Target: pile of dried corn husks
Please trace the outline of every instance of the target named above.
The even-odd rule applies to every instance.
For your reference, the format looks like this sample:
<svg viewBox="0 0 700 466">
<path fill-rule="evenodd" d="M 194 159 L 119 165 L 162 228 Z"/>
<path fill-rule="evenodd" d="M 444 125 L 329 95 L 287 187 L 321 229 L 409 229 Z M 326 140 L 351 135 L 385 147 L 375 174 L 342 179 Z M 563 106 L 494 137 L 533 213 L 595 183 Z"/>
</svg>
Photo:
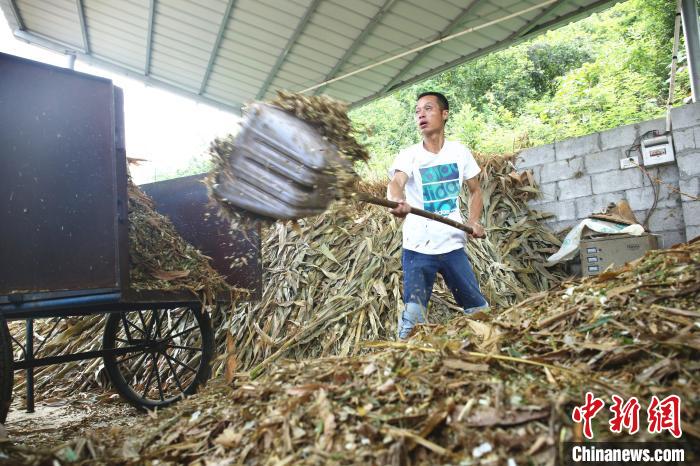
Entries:
<svg viewBox="0 0 700 466">
<path fill-rule="evenodd" d="M 229 286 L 221 275 L 212 268 L 207 257 L 181 237 L 170 220 L 155 210 L 151 199 L 130 180 L 128 184 L 129 212 L 129 248 L 131 288 L 137 291 L 146 290 L 160 290 L 164 291 L 181 290 L 189 291 L 206 302 L 213 302 L 215 293 L 229 290 Z"/>
<path fill-rule="evenodd" d="M 336 354 L 345 355 L 356 352 L 362 341 L 394 337 L 398 317 L 403 308 L 401 293 L 401 224 L 385 208 L 348 201 L 334 206 L 325 214 L 290 225 L 278 223 L 271 226 L 263 237 L 264 291 L 261 301 L 236 307 L 232 318 L 231 327 L 235 359 L 240 370 L 264 361 L 264 365 L 282 355 L 298 359 Z M 481 160 L 485 210 L 483 222 L 487 230 L 487 239 L 469 242 L 467 249 L 484 294 L 493 307 L 504 307 L 557 283 L 561 276 L 542 267 L 544 257 L 557 249 L 559 242 L 541 223 L 540 214 L 528 210 L 525 200 L 534 193 L 526 175 L 514 176 L 510 157 L 497 157 Z M 443 322 L 459 312 L 444 285 L 440 283 L 431 301 L 428 321 Z M 358 188 L 379 196 L 386 186 L 365 186 Z M 461 204 L 467 206 L 466 197 Z"/>
<path fill-rule="evenodd" d="M 255 381 L 240 373 L 229 386 L 219 379 L 199 394 L 147 420 L 135 429 L 104 429 L 53 451 L 59 457 L 79 457 L 95 462 L 143 464 L 156 459 L 162 464 L 226 464 L 227 458 L 239 464 L 382 464 L 549 465 L 562 464 L 563 441 L 581 440 L 581 426 L 571 421 L 572 408 L 583 404 L 586 390 L 605 400 L 607 407 L 594 418 L 594 440 L 612 439 L 607 425 L 612 395 L 639 397 L 641 432 L 616 438 L 623 441 L 670 440 L 668 434 L 649 434 L 645 428 L 645 412 L 653 394 L 661 398 L 671 394 L 680 396 L 683 439 L 693 446 L 700 438 L 700 241 L 673 249 L 648 252 L 644 258 L 618 271 L 564 284 L 555 290 L 536 294 L 492 317 L 484 314 L 458 318 L 446 325 L 425 325 L 407 342 L 365 342 L 359 355 L 278 362 Z"/>
<path fill-rule="evenodd" d="M 207 257 L 179 236 L 170 220 L 154 210 L 153 201 L 129 179 L 128 185 L 129 207 L 129 251 L 131 288 L 136 291 L 147 290 L 183 291 L 192 293 L 205 303 L 210 303 L 217 292 L 231 293 L 232 291 L 221 275 L 212 268 Z M 41 347 L 34 357 L 46 357 L 92 350 L 101 348 L 103 328 L 106 318 L 104 314 L 62 319 L 42 319 L 35 322 L 35 350 Z M 35 368 L 37 398 L 41 399 L 47 396 L 60 396 L 98 384 L 105 386 L 106 382 L 101 359 L 96 359 Z M 11 336 L 24 345 L 24 321 L 14 321 L 9 324 Z M 25 383 L 23 378 L 24 372 L 16 372 L 15 395 L 23 396 Z M 15 343 L 14 360 L 24 359 L 23 349 Z M 215 321 L 220 324 L 223 316 L 213 315 Z"/>
</svg>

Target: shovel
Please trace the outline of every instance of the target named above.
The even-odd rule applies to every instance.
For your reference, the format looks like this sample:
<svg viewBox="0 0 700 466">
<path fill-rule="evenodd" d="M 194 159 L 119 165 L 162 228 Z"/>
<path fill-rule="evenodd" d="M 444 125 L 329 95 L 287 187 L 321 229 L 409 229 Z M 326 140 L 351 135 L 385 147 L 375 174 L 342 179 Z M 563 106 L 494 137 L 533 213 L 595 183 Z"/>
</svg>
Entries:
<svg viewBox="0 0 700 466">
<path fill-rule="evenodd" d="M 321 214 L 340 193 L 339 185 L 347 181 L 347 174 L 352 173 L 352 164 L 339 156 L 335 147 L 312 126 L 289 113 L 274 106 L 262 103 L 253 103 L 249 108 L 226 162 L 227 169 L 218 172 L 212 186 L 212 197 L 218 201 L 269 219 L 292 220 Z M 411 207 L 410 213 L 440 222 L 472 234 L 472 227 L 421 209 Z M 355 193 L 351 197 L 361 201 L 394 209 L 399 203 L 361 193 Z"/>
</svg>

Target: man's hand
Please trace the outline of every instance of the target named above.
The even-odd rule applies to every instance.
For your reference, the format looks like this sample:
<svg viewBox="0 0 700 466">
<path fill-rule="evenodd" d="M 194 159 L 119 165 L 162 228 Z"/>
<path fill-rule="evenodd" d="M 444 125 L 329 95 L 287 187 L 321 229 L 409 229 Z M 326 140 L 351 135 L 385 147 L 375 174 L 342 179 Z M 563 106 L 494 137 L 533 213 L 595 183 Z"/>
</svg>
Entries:
<svg viewBox="0 0 700 466">
<path fill-rule="evenodd" d="M 387 199 L 398 203 L 397 208 L 390 209 L 390 213 L 400 218 L 405 218 L 408 213 L 410 213 L 410 206 L 405 199 L 405 187 L 408 180 L 408 176 L 406 173 L 397 170 L 387 187 Z"/>
<path fill-rule="evenodd" d="M 390 213 L 397 217 L 401 218 L 405 218 L 407 214 L 409 214 L 411 210 L 410 205 L 404 200 L 400 200 L 396 202 L 398 202 L 398 206 L 394 209 L 390 209 Z"/>
<path fill-rule="evenodd" d="M 471 227 L 473 231 L 474 232 L 468 236 L 472 237 L 470 238 L 481 239 L 486 237 L 485 230 L 479 223 L 473 222 L 468 222 L 467 225 Z"/>
</svg>

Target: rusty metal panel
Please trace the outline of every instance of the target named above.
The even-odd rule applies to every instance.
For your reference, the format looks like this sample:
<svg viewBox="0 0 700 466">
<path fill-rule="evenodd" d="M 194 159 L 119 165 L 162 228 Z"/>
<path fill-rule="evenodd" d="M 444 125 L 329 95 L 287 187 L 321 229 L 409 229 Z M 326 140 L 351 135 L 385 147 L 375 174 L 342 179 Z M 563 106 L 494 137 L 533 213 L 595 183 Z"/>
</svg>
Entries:
<svg viewBox="0 0 700 466">
<path fill-rule="evenodd" d="M 228 283 L 233 286 L 250 290 L 252 294 L 251 299 L 259 300 L 262 292 L 262 270 L 260 228 L 238 231 L 230 231 L 228 223 L 217 217 L 215 209 L 210 206 L 206 186 L 201 182 L 205 176 L 201 174 L 147 184 L 139 186 L 153 199 L 157 211 L 170 218 L 178 232 L 183 238 L 212 259 L 211 264 L 218 272 L 225 276 Z M 231 263 L 237 263 L 236 267 L 231 267 Z"/>
<path fill-rule="evenodd" d="M 115 165 L 114 91 L 111 81 L 31 61 L 0 53 L 0 185 L 0 295 L 16 292 L 41 292 L 45 291 L 119 289 L 119 275 L 117 243 L 117 203 Z"/>
</svg>

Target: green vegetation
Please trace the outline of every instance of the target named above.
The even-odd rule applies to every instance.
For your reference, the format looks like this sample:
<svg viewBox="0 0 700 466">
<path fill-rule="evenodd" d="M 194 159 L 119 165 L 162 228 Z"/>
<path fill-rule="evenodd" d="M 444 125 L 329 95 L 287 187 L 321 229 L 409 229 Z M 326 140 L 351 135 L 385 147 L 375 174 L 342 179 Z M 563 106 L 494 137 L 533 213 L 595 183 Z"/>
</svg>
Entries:
<svg viewBox="0 0 700 466">
<path fill-rule="evenodd" d="M 362 138 L 374 155 L 368 164 L 357 165 L 362 176 L 369 179 L 386 179 L 386 170 L 400 149 L 419 140 L 413 117 L 416 94 L 426 90 L 441 90 L 451 101 L 451 114 L 447 129 L 449 137 L 460 140 L 479 153 L 509 153 L 524 147 L 534 146 L 659 117 L 664 114 L 668 91 L 669 66 L 671 61 L 675 0 L 629 0 L 603 12 L 445 72 L 351 111 L 351 119 L 368 133 Z M 687 70 L 681 69 L 677 76 L 676 104 L 690 93 Z M 685 47 L 681 44 L 681 57 Z"/>
</svg>

